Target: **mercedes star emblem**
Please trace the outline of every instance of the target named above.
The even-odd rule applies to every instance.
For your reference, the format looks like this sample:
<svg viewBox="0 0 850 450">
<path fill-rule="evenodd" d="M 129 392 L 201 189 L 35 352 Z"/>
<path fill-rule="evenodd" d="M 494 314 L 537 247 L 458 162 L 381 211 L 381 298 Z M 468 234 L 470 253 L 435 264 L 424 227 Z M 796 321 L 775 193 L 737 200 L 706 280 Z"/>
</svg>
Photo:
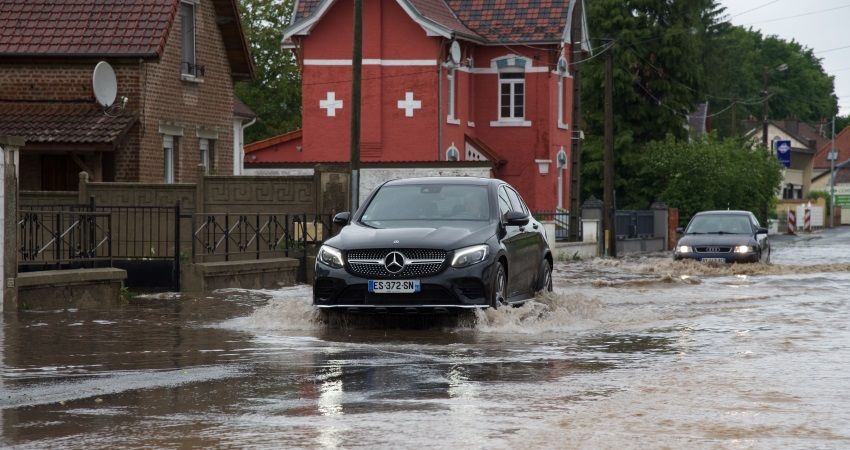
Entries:
<svg viewBox="0 0 850 450">
<path fill-rule="evenodd" d="M 406 263 L 404 255 L 399 252 L 391 252 L 385 257 L 384 264 L 387 271 L 393 274 L 396 274 L 400 272 L 404 269 Z"/>
</svg>

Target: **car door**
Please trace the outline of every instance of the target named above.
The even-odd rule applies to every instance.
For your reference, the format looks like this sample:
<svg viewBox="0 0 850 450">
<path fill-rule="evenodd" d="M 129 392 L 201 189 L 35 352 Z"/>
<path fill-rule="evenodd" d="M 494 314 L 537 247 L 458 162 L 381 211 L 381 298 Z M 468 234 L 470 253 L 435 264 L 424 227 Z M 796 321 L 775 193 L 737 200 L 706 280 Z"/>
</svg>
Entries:
<svg viewBox="0 0 850 450">
<path fill-rule="evenodd" d="M 521 237 L 520 227 L 506 225 L 504 219 L 504 215 L 513 209 L 506 187 L 503 185 L 498 188 L 498 194 L 500 213 L 500 219 L 505 226 L 505 234 L 501 241 L 505 248 L 508 261 L 508 286 L 507 291 L 509 297 L 517 292 L 517 287 L 521 285 L 521 278 L 522 258 Z"/>
<path fill-rule="evenodd" d="M 758 231 L 761 227 L 761 226 L 758 220 L 754 215 L 750 214 L 750 220 L 753 227 L 754 231 L 755 238 L 761 251 L 761 259 L 766 261 L 770 252 L 770 247 L 768 238 L 768 234 L 765 233 L 759 234 Z"/>
<path fill-rule="evenodd" d="M 512 210 L 518 212 L 525 214 L 529 219 L 529 223 L 523 227 L 518 227 L 518 252 L 519 258 L 517 270 L 518 274 L 517 282 L 518 284 L 515 288 L 515 293 L 533 292 L 534 288 L 533 284 L 542 256 L 539 255 L 540 249 L 538 239 L 538 232 L 534 228 L 535 225 L 539 227 L 533 219 L 516 191 L 510 187 L 506 186 L 508 197 L 511 202 Z"/>
</svg>

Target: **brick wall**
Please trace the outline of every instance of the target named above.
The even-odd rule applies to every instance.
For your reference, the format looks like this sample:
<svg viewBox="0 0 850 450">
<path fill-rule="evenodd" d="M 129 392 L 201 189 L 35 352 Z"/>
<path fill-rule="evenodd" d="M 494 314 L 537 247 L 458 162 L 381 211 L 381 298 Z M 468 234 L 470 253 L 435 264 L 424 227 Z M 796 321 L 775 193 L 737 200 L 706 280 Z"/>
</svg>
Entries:
<svg viewBox="0 0 850 450">
<path fill-rule="evenodd" d="M 195 182 L 200 157 L 198 129 L 217 132 L 218 138 L 213 145 L 213 173 L 228 174 L 232 167 L 233 125 L 233 83 L 224 45 L 216 20 L 212 3 L 208 0 L 203 0 L 196 5 L 196 62 L 206 68 L 202 82 L 185 81 L 181 79 L 182 45 L 182 21 L 178 13 L 168 37 L 161 60 L 146 63 L 141 76 L 141 82 L 145 89 L 142 109 L 141 128 L 138 157 L 139 172 L 138 181 L 147 182 L 161 182 L 164 178 L 163 136 L 160 132 L 160 125 L 170 125 L 183 129 L 183 135 L 177 138 L 175 147 L 176 159 L 175 181 L 180 182 Z"/>
</svg>

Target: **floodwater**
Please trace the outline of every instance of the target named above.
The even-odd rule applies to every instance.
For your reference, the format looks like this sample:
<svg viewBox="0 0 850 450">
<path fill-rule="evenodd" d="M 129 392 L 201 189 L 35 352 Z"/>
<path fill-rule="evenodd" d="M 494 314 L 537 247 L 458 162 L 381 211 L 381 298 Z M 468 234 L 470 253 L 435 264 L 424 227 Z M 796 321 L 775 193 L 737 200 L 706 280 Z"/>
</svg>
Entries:
<svg viewBox="0 0 850 450">
<path fill-rule="evenodd" d="M 309 306 L 309 286 L 271 291 L 222 291 L 200 298 L 165 295 L 138 298 L 118 309 L 98 311 L 58 310 L 5 315 L 0 336 L 0 446 L 22 448 L 210 447 L 393 448 L 850 448 L 850 228 L 775 243 L 774 264 L 724 267 L 672 262 L 667 256 L 557 263 L 555 293 L 518 308 L 436 320 L 421 318 L 368 321 L 335 317 L 329 325 Z"/>
</svg>

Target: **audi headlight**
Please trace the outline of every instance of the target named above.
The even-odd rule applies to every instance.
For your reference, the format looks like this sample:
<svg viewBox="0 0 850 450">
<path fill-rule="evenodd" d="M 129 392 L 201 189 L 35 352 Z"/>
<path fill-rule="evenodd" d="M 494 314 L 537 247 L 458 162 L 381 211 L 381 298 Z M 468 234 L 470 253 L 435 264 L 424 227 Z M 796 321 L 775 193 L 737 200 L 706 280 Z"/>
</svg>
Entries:
<svg viewBox="0 0 850 450">
<path fill-rule="evenodd" d="M 678 246 L 677 249 L 678 253 L 688 253 L 692 252 L 692 248 L 690 246 L 682 245 L 683 246 Z"/>
<path fill-rule="evenodd" d="M 741 254 L 750 253 L 753 251 L 753 247 L 749 246 L 736 246 L 734 251 L 737 253 Z"/>
<path fill-rule="evenodd" d="M 452 267 L 459 268 L 470 266 L 481 262 L 485 260 L 488 254 L 488 245 L 477 245 L 461 249 L 456 251 L 451 263 Z"/>
<path fill-rule="evenodd" d="M 323 245 L 320 249 L 317 256 L 318 261 L 328 266 L 335 268 L 342 268 L 344 265 L 342 256 L 341 251 L 332 247 L 325 245 Z"/>
</svg>

